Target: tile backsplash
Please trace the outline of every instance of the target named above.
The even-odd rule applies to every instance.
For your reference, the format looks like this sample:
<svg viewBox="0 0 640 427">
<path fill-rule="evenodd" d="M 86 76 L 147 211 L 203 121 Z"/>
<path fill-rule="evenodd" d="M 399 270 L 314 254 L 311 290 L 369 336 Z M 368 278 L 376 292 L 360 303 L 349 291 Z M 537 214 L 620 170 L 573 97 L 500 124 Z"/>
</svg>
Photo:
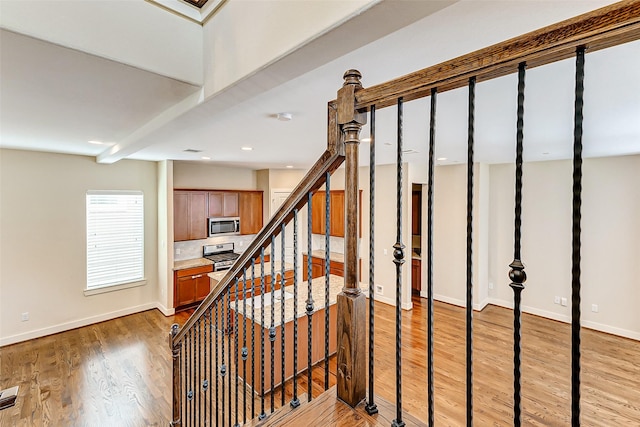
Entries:
<svg viewBox="0 0 640 427">
<path fill-rule="evenodd" d="M 330 251 L 336 253 L 344 253 L 344 238 L 340 237 L 336 237 L 330 236 L 329 245 L 330 243 Z M 325 250 L 325 235 L 312 234 L 312 250 Z"/>
</svg>

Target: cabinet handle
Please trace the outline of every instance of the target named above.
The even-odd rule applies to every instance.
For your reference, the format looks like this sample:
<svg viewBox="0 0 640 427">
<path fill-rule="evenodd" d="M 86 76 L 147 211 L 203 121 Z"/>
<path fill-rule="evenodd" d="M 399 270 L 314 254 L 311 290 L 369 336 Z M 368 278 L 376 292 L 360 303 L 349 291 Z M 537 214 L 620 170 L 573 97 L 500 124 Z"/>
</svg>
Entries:
<svg viewBox="0 0 640 427">
<path fill-rule="evenodd" d="M 192 276 L 192 279 L 196 279 L 202 277 L 202 274 L 194 276 Z"/>
</svg>

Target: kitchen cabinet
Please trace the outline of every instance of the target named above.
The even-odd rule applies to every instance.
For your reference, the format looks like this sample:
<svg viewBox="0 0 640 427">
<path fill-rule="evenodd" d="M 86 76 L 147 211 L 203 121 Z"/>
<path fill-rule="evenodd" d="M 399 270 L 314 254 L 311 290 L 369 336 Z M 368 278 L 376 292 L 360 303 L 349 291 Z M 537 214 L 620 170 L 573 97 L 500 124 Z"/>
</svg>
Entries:
<svg viewBox="0 0 640 427">
<path fill-rule="evenodd" d="M 213 271 L 213 265 L 202 266 L 190 268 L 174 271 L 174 308 L 183 308 L 202 301 L 210 292 L 210 280 L 207 274 Z"/>
<path fill-rule="evenodd" d="M 325 258 L 311 256 L 312 278 L 323 277 L 325 274 Z M 344 277 L 344 263 L 330 259 L 329 270 L 330 274 L 339 276 Z M 305 254 L 303 254 L 303 274 L 302 279 L 306 281 L 308 278 L 308 256 Z M 359 272 L 361 277 L 361 260 L 359 260 Z"/>
<path fill-rule="evenodd" d="M 413 258 L 411 263 L 412 269 L 411 271 L 412 275 L 412 289 L 413 293 L 421 293 L 421 260 Z"/>
<path fill-rule="evenodd" d="M 330 210 L 330 235 L 336 237 L 344 237 L 345 233 L 345 194 L 344 190 L 333 190 L 329 192 Z M 325 234 L 326 220 L 326 213 L 325 209 L 326 197 L 326 192 L 322 191 L 317 191 L 312 197 L 312 234 Z M 359 191 L 359 233 L 361 238 L 362 232 L 362 191 Z"/>
<path fill-rule="evenodd" d="M 413 191 L 412 194 L 412 235 L 421 235 L 421 217 L 422 196 L 421 191 Z"/>
<path fill-rule="evenodd" d="M 179 241 L 203 239 L 207 238 L 207 193 L 199 191 L 174 191 L 174 241 Z"/>
<path fill-rule="evenodd" d="M 243 191 L 238 193 L 239 197 L 240 234 L 245 235 L 258 233 L 261 229 L 263 225 L 263 191 Z"/>
<path fill-rule="evenodd" d="M 225 191 L 210 191 L 208 194 L 208 217 L 236 217 L 240 216 L 239 207 L 239 192 Z"/>
</svg>

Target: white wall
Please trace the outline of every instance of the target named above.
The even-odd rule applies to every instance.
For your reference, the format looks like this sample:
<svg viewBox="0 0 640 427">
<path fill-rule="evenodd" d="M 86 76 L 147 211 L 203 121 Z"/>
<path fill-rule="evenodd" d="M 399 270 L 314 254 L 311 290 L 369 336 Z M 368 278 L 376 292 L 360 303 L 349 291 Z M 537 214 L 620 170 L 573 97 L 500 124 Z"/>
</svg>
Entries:
<svg viewBox="0 0 640 427">
<path fill-rule="evenodd" d="M 203 55 L 202 26 L 175 15 L 144 1 L 84 1 L 68 0 L 44 1 L 3 0 L 0 4 L 0 27 L 130 65 L 135 67 L 196 85 L 203 85 L 202 62 Z"/>
<path fill-rule="evenodd" d="M 6 344 L 49 334 L 151 308 L 156 307 L 159 294 L 157 240 L 158 230 L 156 164 L 151 162 L 125 160 L 112 165 L 99 165 L 90 157 L 2 149 L 0 157 L 0 263 L 0 345 Z M 148 283 L 143 286 L 89 296 L 83 294 L 86 284 L 86 191 L 107 189 L 143 191 L 145 208 L 145 275 Z M 29 311 L 30 320 L 22 323 L 20 315 Z"/>
<path fill-rule="evenodd" d="M 257 189 L 257 179 L 255 170 L 245 168 L 231 167 L 195 162 L 186 162 L 174 161 L 174 171 L 173 176 L 174 188 L 179 189 L 188 189 L 251 190 Z"/>
<path fill-rule="evenodd" d="M 174 314 L 173 303 L 173 267 L 174 261 L 172 243 L 174 238 L 173 235 L 174 226 L 173 203 L 173 161 L 169 160 L 157 162 L 158 212 L 158 287 L 159 291 L 158 298 L 159 309 L 166 315 Z"/>
<path fill-rule="evenodd" d="M 640 223 L 640 192 L 636 189 L 640 178 L 640 156 L 585 159 L 583 168 L 582 239 L 582 317 L 584 326 L 640 340 L 640 293 L 636 284 L 640 273 Z M 572 169 L 570 160 L 549 162 L 525 163 L 523 181 L 522 256 L 528 278 L 523 293 L 523 310 L 563 321 L 569 321 L 571 310 L 571 218 L 572 212 L 571 191 Z M 508 285 L 508 265 L 513 258 L 513 201 L 514 165 L 493 165 L 491 169 L 491 239 L 489 257 L 489 275 L 496 288 L 489 292 L 493 302 L 500 305 L 511 306 L 512 292 Z M 570 303 L 565 307 L 554 303 L 554 296 L 566 297 Z M 591 312 L 592 304 L 598 304 L 599 313 Z"/>
</svg>

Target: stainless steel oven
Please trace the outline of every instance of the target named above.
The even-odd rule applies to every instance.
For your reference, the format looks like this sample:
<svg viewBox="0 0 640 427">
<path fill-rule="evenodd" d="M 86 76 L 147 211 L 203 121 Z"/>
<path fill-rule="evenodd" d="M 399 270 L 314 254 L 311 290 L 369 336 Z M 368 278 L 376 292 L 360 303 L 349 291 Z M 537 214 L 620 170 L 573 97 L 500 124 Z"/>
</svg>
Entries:
<svg viewBox="0 0 640 427">
<path fill-rule="evenodd" d="M 222 235 L 231 235 L 240 233 L 240 217 L 224 217 L 222 218 L 208 218 L 208 233 L 209 237 L 212 237 Z"/>
</svg>

